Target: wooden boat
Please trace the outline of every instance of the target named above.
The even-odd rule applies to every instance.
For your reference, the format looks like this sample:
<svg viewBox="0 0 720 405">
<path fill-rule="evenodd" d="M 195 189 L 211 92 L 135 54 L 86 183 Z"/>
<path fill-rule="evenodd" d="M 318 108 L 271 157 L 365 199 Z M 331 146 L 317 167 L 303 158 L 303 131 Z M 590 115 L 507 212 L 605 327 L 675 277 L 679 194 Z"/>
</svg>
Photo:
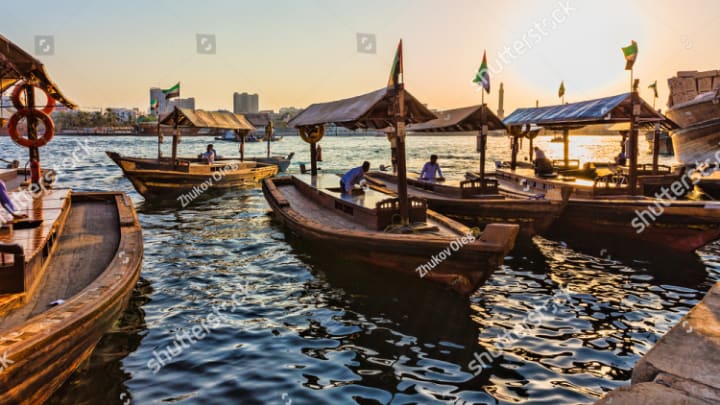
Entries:
<svg viewBox="0 0 720 405">
<path fill-rule="evenodd" d="M 178 127 L 232 129 L 243 139 L 253 128 L 242 115 L 225 112 L 212 112 L 174 107 L 173 111 L 160 120 L 161 124 L 174 126 L 171 158 L 163 158 L 160 152 L 161 135 L 158 140 L 158 158 L 125 157 L 115 152 L 107 151 L 106 154 L 119 166 L 138 192 L 146 198 L 161 199 L 179 199 L 183 206 L 205 192 L 220 192 L 239 187 L 256 185 L 264 178 L 277 174 L 278 166 L 244 159 L 244 142 L 241 143 L 240 160 L 228 159 L 218 159 L 210 165 L 199 158 L 178 158 L 177 151 L 180 137 Z"/>
<path fill-rule="evenodd" d="M 21 222 L 22 226 L 0 236 L 0 355 L 4 360 L 0 380 L 0 404 L 38 404 L 47 400 L 91 353 L 100 339 L 124 310 L 140 273 L 143 253 L 142 233 L 132 202 L 123 193 L 76 193 L 69 190 L 50 190 L 37 194 L 29 206 L 17 208 L 29 217 Z M 51 306 L 56 300 L 65 300 L 60 305 Z"/>
<path fill-rule="evenodd" d="M 341 195 L 339 187 L 339 178 L 334 175 L 296 175 L 291 177 L 268 178 L 263 181 L 263 192 L 277 219 L 290 231 L 307 241 L 315 242 L 325 254 L 335 252 L 343 258 L 363 263 L 377 268 L 401 272 L 417 277 L 425 274 L 424 278 L 448 287 L 462 295 L 469 295 L 483 283 L 502 262 L 505 255 L 512 249 L 518 230 L 517 225 L 497 224 L 488 225 L 477 240 L 454 250 L 460 239 L 473 232 L 470 228 L 426 209 L 425 202 L 419 199 L 411 199 L 412 233 L 395 233 L 387 231 L 393 226 L 393 218 L 398 216 L 398 200 L 375 190 L 368 190 L 361 194 Z M 433 258 L 446 251 L 451 252 L 443 262 Z"/>
<path fill-rule="evenodd" d="M 169 158 L 161 159 L 126 157 L 114 152 L 107 151 L 106 154 L 119 166 L 138 192 L 146 198 L 174 198 L 184 194 L 193 193 L 225 191 L 229 189 L 257 185 L 261 179 L 278 174 L 278 166 L 254 161 L 244 161 L 228 159 L 220 159 L 211 164 L 196 158 L 185 158 L 177 159 L 175 166 Z"/>
<path fill-rule="evenodd" d="M 716 163 L 720 161 L 720 119 L 720 114 L 715 121 L 710 121 L 674 130 L 671 134 L 674 151 L 678 163 L 687 166 L 691 166 L 704 163 Z"/>
<path fill-rule="evenodd" d="M 493 188 L 483 189 L 480 180 L 476 179 L 453 183 L 439 183 L 408 178 L 409 192 L 411 196 L 426 200 L 429 208 L 433 210 L 471 226 L 485 226 L 491 223 L 505 223 L 516 224 L 520 226 L 520 232 L 526 236 L 530 236 L 545 232 L 561 214 L 565 204 L 561 201 L 532 198 L 510 198 L 498 192 L 496 181 Z M 379 191 L 391 194 L 397 193 L 397 177 L 388 173 L 378 172 L 372 172 L 365 176 L 371 179 L 371 186 Z"/>
</svg>

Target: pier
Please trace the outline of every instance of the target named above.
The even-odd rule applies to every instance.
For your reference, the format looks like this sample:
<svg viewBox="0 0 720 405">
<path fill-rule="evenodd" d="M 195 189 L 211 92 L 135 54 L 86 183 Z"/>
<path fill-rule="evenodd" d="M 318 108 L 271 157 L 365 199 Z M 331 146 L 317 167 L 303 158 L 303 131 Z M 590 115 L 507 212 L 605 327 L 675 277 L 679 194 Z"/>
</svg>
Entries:
<svg viewBox="0 0 720 405">
<path fill-rule="evenodd" d="M 640 359 L 633 370 L 630 386 L 621 387 L 609 393 L 595 404 L 679 403 L 717 403 L 720 398 L 720 282 L 718 282 L 694 308 L 686 315 L 665 335 L 659 340 L 653 348 Z"/>
</svg>

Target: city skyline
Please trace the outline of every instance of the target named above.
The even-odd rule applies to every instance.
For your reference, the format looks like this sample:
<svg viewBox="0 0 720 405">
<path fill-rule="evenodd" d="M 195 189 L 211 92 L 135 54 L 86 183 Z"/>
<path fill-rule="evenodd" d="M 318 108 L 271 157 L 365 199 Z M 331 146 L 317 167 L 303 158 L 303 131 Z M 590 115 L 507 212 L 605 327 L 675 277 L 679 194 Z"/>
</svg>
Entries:
<svg viewBox="0 0 720 405">
<path fill-rule="evenodd" d="M 24 13 L 20 4 L 7 5 L 4 35 L 30 51 L 36 50 L 35 36 L 46 35 L 53 37 L 52 55 L 37 55 L 66 94 L 83 108 L 109 106 L 147 108 L 147 88 L 183 82 L 182 96 L 193 95 L 200 109 L 233 109 L 229 96 L 237 89 L 263 95 L 263 111 L 288 106 L 305 107 L 313 103 L 348 97 L 384 86 L 398 39 L 403 38 L 405 49 L 405 81 L 410 92 L 433 109 L 447 109 L 480 103 L 481 95 L 471 81 L 486 49 L 491 73 L 492 93 L 484 99 L 496 111 L 499 82 L 505 82 L 505 113 L 524 106 L 558 104 L 557 87 L 564 80 L 567 102 L 628 92 L 629 78 L 620 49 L 636 39 L 640 50 L 635 70 L 643 97 L 652 103 L 652 92 L 646 87 L 657 79 L 660 96 L 656 104 L 664 109 L 668 94 L 667 79 L 680 70 L 720 69 L 720 61 L 711 57 L 720 29 L 710 1 L 692 1 L 681 6 L 669 1 L 654 2 L 646 1 L 591 4 L 574 1 L 518 1 L 511 7 L 460 0 L 440 8 L 428 1 L 368 2 L 361 4 L 337 4 L 327 1 L 275 2 L 260 4 L 217 0 L 198 10 L 190 2 L 159 1 L 149 5 L 141 2 L 72 4 L 38 1 L 47 12 L 28 21 L 19 17 Z M 243 25 L 233 21 L 236 15 L 243 15 Z M 306 24 L 307 19 L 325 24 Z"/>
</svg>

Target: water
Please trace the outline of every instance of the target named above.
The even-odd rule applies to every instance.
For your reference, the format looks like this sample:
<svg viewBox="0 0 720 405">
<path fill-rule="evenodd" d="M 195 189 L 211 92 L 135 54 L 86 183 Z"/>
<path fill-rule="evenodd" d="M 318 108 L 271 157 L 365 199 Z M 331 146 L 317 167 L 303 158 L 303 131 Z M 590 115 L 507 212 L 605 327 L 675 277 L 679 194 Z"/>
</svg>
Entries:
<svg viewBox="0 0 720 405">
<path fill-rule="evenodd" d="M 268 215 L 269 209 L 259 189 L 242 190 L 196 202 L 184 210 L 145 203 L 103 152 L 110 149 L 126 154 L 152 156 L 156 153 L 155 139 L 58 137 L 40 152 L 45 165 L 59 167 L 58 186 L 70 186 L 77 190 L 124 190 L 135 200 L 145 235 L 145 256 L 141 279 L 121 320 L 105 335 L 89 361 L 52 397 L 50 404 L 241 403 L 303 404 L 308 403 L 590 403 L 609 390 L 628 383 L 633 364 L 703 296 L 720 275 L 720 244 L 710 245 L 695 255 L 671 258 L 639 257 L 594 246 L 584 246 L 538 237 L 520 244 L 488 282 L 467 300 L 407 277 L 375 271 L 348 263 L 328 262 L 321 252 L 308 250 L 301 240 L 289 240 Z M 430 153 L 438 153 L 447 178 L 456 178 L 478 165 L 474 137 L 410 137 L 408 147 L 409 167 L 417 171 Z M 325 171 L 341 171 L 368 159 L 376 166 L 390 161 L 385 137 L 327 138 L 322 141 Z M 606 161 L 617 153 L 620 138 L 572 137 L 572 143 L 579 146 L 573 157 Z M 294 136 L 272 145 L 277 153 L 297 153 L 291 170 L 308 157 L 308 146 Z M 507 138 L 489 138 L 488 162 L 508 158 Z M 26 152 L 0 137 L 0 157 L 26 160 Z M 180 146 L 187 155 L 201 152 L 208 139 L 188 138 Z M 549 136 L 536 142 L 552 157 L 560 157 L 561 144 L 549 144 Z M 178 333 L 191 332 L 194 326 L 202 338 L 174 343 Z M 221 155 L 237 151 L 237 144 L 214 142 Z M 477 376 L 470 363 L 484 358 L 487 366 Z M 264 144 L 248 144 L 249 155 L 264 153 Z M 174 353 L 171 362 L 163 352 Z M 156 355 L 167 364 L 161 367 Z"/>
</svg>

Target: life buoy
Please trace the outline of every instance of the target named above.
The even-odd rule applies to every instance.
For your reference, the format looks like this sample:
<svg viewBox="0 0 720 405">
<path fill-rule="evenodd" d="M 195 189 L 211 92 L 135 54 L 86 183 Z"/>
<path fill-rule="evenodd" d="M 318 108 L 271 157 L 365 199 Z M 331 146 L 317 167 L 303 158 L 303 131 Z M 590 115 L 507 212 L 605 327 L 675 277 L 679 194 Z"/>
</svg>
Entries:
<svg viewBox="0 0 720 405">
<path fill-rule="evenodd" d="M 21 82 L 16 85 L 11 96 L 11 101 L 13 105 L 17 110 L 22 110 L 28 107 L 22 103 L 21 98 L 24 88 L 28 87 L 32 88 L 36 86 L 29 85 L 25 82 Z M 45 89 L 38 87 L 37 88 L 44 92 L 47 99 L 47 103 L 45 107 L 41 111 L 49 115 L 55 109 L 56 101 Z"/>
<path fill-rule="evenodd" d="M 324 126 L 318 126 L 309 131 L 308 128 L 300 127 L 299 132 L 300 137 L 306 142 L 311 144 L 316 143 L 321 140 L 324 135 Z"/>
<path fill-rule="evenodd" d="M 25 108 L 18 111 L 14 114 L 11 117 L 8 124 L 8 132 L 12 140 L 16 143 L 27 148 L 34 147 L 41 147 L 47 144 L 53 137 L 55 133 L 55 127 L 52 119 L 45 113 L 39 110 Z M 44 134 L 36 139 L 32 139 L 21 137 L 18 130 L 18 122 L 25 117 L 27 118 L 32 117 L 41 120 L 45 128 Z"/>
</svg>

